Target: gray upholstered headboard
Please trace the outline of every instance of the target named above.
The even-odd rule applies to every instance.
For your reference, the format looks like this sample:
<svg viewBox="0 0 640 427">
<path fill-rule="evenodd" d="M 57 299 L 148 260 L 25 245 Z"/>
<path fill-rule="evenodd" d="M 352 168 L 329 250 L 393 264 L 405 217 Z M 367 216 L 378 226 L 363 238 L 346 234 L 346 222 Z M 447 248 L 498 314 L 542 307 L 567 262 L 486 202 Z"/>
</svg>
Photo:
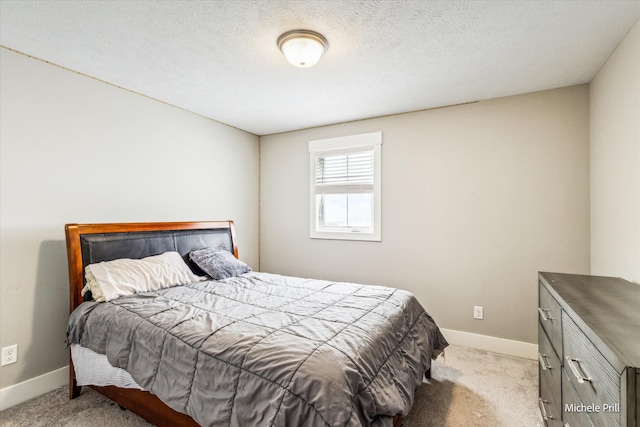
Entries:
<svg viewBox="0 0 640 427">
<path fill-rule="evenodd" d="M 89 264 L 123 258 L 138 259 L 171 251 L 178 251 L 196 274 L 203 274 L 187 257 L 191 250 L 212 246 L 225 248 L 238 257 L 238 252 L 233 221 L 210 221 L 205 222 L 142 223 L 96 224 L 69 224 L 65 226 L 69 267 L 71 311 L 84 300 L 80 294 L 84 281 L 84 267 Z"/>
<path fill-rule="evenodd" d="M 171 251 L 179 252 L 190 266 L 188 255 L 191 250 L 204 248 L 209 246 L 222 247 L 233 253 L 233 247 L 231 238 L 230 229 L 205 229 L 201 230 L 170 230 L 143 232 L 115 233 L 88 234 L 80 236 L 83 266 L 104 261 L 110 261 L 115 259 L 126 258 L 138 259 Z"/>
</svg>

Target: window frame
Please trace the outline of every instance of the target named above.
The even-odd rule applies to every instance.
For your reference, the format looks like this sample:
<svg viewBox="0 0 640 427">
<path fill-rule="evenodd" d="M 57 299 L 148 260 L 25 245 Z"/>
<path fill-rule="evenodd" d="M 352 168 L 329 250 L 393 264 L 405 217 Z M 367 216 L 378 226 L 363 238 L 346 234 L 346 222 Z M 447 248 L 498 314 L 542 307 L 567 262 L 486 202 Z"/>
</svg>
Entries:
<svg viewBox="0 0 640 427">
<path fill-rule="evenodd" d="M 319 140 L 309 141 L 310 208 L 309 213 L 310 239 L 323 239 L 369 241 L 381 241 L 381 164 L 382 131 L 364 134 L 355 135 Z M 321 193 L 316 192 L 316 157 L 333 153 L 337 154 L 369 150 L 373 152 L 373 181 L 372 231 L 356 231 L 349 229 L 327 231 L 326 229 L 318 229 L 318 224 L 316 201 L 316 195 Z"/>
</svg>

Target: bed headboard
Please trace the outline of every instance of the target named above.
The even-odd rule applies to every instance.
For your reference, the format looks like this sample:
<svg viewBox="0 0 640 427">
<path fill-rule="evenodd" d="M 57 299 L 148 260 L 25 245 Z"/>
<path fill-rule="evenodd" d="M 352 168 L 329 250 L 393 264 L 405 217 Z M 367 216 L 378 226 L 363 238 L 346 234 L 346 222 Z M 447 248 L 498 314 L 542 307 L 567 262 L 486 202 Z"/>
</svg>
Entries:
<svg viewBox="0 0 640 427">
<path fill-rule="evenodd" d="M 201 222 L 126 223 L 90 224 L 65 224 L 70 286 L 70 310 L 72 311 L 83 302 L 81 291 L 84 286 L 84 267 L 89 264 L 123 258 L 138 259 L 171 251 L 178 251 L 193 269 L 193 265 L 188 259 L 188 253 L 192 250 L 212 246 L 222 246 L 238 257 L 237 243 L 233 221 L 207 221 Z"/>
</svg>

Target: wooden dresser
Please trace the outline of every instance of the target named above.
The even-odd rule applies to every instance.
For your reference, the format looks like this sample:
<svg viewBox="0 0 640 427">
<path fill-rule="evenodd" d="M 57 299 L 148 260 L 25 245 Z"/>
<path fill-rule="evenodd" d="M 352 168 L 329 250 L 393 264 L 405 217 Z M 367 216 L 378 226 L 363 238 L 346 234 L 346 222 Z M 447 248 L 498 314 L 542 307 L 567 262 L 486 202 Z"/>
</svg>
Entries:
<svg viewBox="0 0 640 427">
<path fill-rule="evenodd" d="M 606 427 L 613 426 L 640 427 L 640 286 L 619 278 L 540 272 L 539 277 L 539 324 L 538 328 L 539 360 L 539 408 L 548 427 Z"/>
</svg>

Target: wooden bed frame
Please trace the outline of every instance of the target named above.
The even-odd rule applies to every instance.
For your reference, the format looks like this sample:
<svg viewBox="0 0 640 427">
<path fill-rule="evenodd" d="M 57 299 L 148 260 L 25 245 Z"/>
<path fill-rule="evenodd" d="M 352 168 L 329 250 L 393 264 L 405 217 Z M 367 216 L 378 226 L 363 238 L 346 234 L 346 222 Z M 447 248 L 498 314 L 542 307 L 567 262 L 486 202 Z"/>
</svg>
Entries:
<svg viewBox="0 0 640 427">
<path fill-rule="evenodd" d="M 157 232 L 192 230 L 228 230 L 231 241 L 231 250 L 237 259 L 238 251 L 234 222 L 230 221 L 167 222 L 84 224 L 69 224 L 65 225 L 70 286 L 70 308 L 71 312 L 84 301 L 81 291 L 84 286 L 84 266 L 81 242 L 82 236 L 96 234 L 144 232 Z M 176 411 L 167 406 L 155 395 L 146 391 L 109 386 L 103 387 L 90 385 L 91 388 L 107 397 L 123 408 L 131 411 L 139 415 L 148 421 L 160 427 L 185 426 L 200 426 L 190 416 Z M 79 396 L 82 387 L 77 385 L 72 359 L 70 354 L 69 398 L 73 399 Z M 396 415 L 393 419 L 393 427 L 401 427 L 406 418 Z"/>
</svg>

